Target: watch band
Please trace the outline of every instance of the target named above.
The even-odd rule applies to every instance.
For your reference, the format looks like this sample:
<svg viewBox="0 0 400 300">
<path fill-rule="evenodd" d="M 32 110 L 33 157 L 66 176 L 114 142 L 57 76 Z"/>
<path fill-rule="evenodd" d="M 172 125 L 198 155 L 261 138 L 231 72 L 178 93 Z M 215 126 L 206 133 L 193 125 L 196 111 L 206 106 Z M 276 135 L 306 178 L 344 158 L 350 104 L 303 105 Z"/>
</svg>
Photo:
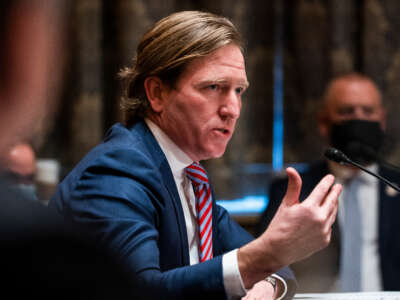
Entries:
<svg viewBox="0 0 400 300">
<path fill-rule="evenodd" d="M 276 278 L 269 276 L 265 278 L 266 281 L 270 283 L 271 283 L 271 284 L 273 287 L 274 291 L 276 291 L 277 282 Z"/>
</svg>

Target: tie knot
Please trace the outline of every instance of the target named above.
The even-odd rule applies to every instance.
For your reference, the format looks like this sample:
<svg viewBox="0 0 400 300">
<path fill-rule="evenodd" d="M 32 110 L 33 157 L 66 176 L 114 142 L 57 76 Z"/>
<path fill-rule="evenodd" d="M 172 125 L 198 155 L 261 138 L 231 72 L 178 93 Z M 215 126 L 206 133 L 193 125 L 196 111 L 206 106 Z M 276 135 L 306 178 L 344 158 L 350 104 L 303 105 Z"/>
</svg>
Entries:
<svg viewBox="0 0 400 300">
<path fill-rule="evenodd" d="M 208 184 L 208 180 L 207 175 L 204 169 L 199 163 L 195 162 L 189 166 L 185 168 L 185 171 L 187 176 L 192 182 L 196 186 L 204 184 Z"/>
</svg>

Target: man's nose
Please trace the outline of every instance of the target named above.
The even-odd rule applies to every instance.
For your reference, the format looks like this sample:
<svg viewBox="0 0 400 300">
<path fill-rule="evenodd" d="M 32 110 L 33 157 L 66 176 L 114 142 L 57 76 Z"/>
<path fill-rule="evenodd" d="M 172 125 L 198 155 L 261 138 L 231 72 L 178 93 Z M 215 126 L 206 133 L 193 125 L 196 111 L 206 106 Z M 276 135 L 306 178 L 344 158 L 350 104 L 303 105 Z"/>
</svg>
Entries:
<svg viewBox="0 0 400 300">
<path fill-rule="evenodd" d="M 224 98 L 224 99 L 223 103 L 220 108 L 220 114 L 223 119 L 229 118 L 230 119 L 236 119 L 240 116 L 241 106 L 241 97 L 234 91 L 230 91 Z"/>
</svg>

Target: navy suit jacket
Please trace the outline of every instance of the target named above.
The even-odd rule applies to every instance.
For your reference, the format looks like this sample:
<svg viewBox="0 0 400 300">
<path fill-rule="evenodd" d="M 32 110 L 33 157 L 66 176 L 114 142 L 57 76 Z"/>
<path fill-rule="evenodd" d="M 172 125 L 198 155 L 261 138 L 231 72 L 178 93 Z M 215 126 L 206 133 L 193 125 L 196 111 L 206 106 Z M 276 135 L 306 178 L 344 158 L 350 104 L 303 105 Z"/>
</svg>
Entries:
<svg viewBox="0 0 400 300">
<path fill-rule="evenodd" d="M 167 299 L 185 299 L 208 296 L 221 299 L 225 298 L 222 269 L 222 254 L 239 247 L 251 241 L 252 237 L 228 216 L 227 211 L 213 202 L 213 241 L 214 259 L 198 264 L 190 266 L 186 226 L 179 196 L 171 170 L 163 152 L 145 123 L 141 121 L 128 128 L 116 123 L 110 130 L 103 142 L 87 154 L 84 158 L 61 183 L 50 202 L 65 217 L 82 224 L 86 224 L 96 236 L 122 256 L 136 283 L 135 287 L 144 298 Z M 289 281 L 295 279 L 289 268 L 284 268 L 277 273 Z"/>
<path fill-rule="evenodd" d="M 388 192 L 388 188 L 384 183 L 380 181 L 379 186 L 378 239 L 383 289 L 388 291 L 393 290 L 400 291 L 400 235 L 398 231 L 400 227 L 400 220 L 399 216 L 400 206 L 400 194 Z M 308 261 L 304 262 L 302 268 L 307 270 L 307 274 L 303 275 L 311 277 L 318 281 L 328 280 L 324 283 L 319 282 L 319 292 L 323 292 L 331 285 L 339 270 L 340 242 L 340 229 L 336 221 L 333 228 L 331 244 L 329 246 L 309 259 Z M 287 182 L 287 178 L 280 178 L 271 184 L 269 190 L 269 205 L 261 217 L 257 234 L 265 230 L 275 214 L 280 204 L 286 190 Z M 329 173 L 328 166 L 325 161 L 318 161 L 310 166 L 310 168 L 301 174 L 303 185 L 300 197 L 301 202 L 310 194 L 312 190 L 325 175 Z M 379 166 L 378 174 L 400 185 L 400 172 L 381 166 Z M 299 282 L 299 292 L 310 292 L 310 290 L 303 290 L 300 275 L 296 271 L 296 266 L 292 265 Z"/>
</svg>

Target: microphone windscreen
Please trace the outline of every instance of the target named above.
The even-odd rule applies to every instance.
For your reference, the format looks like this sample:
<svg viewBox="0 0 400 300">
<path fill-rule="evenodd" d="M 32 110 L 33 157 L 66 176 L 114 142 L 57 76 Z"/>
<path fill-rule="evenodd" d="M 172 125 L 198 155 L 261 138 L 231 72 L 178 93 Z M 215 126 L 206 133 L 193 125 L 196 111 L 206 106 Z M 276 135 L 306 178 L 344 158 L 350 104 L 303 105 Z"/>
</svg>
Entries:
<svg viewBox="0 0 400 300">
<path fill-rule="evenodd" d="M 331 147 L 327 149 L 324 154 L 326 158 L 327 158 L 338 163 L 345 163 L 349 161 L 349 160 L 345 154 L 338 150 L 332 147 Z"/>
</svg>

